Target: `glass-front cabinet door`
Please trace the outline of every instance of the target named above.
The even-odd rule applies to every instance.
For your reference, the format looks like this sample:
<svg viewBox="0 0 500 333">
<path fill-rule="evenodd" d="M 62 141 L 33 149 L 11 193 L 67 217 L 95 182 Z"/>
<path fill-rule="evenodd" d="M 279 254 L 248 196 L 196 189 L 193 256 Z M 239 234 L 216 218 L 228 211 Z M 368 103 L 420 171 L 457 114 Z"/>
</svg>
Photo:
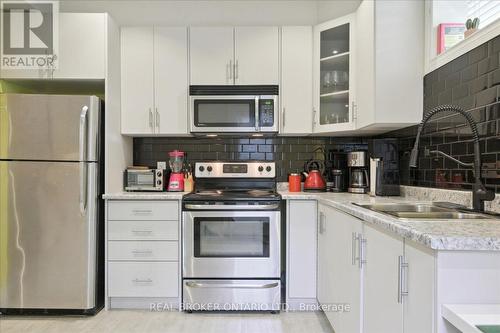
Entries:
<svg viewBox="0 0 500 333">
<path fill-rule="evenodd" d="M 341 18 L 321 24 L 315 27 L 315 52 L 314 56 L 315 76 L 314 88 L 315 94 L 315 102 L 313 119 L 314 125 L 314 132 L 319 133 L 348 131 L 354 129 L 354 76 L 353 60 L 354 46 L 354 15 L 348 15 Z"/>
</svg>

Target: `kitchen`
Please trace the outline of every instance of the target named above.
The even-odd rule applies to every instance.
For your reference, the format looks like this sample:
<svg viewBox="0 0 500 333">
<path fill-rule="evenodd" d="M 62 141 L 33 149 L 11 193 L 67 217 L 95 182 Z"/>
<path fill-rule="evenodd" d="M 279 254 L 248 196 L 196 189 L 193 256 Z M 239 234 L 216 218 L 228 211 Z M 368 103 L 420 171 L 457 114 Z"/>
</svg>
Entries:
<svg viewBox="0 0 500 333">
<path fill-rule="evenodd" d="M 0 332 L 34 331 L 187 332 L 195 331 L 298 332 L 497 332 L 500 326 L 500 198 L 500 145 L 500 4 L 496 0 L 460 1 L 216 1 L 76 1 L 50 1 L 51 15 L 36 3 L 22 2 L 52 23 L 54 41 L 41 68 L 18 68 L 2 60 L 0 90 Z M 2 1 L 4 22 L 22 20 L 17 2 Z M 3 57 L 10 49 L 4 46 L 23 35 L 13 30 L 2 42 Z M 30 32 L 44 43 L 46 35 L 35 29 Z"/>
</svg>

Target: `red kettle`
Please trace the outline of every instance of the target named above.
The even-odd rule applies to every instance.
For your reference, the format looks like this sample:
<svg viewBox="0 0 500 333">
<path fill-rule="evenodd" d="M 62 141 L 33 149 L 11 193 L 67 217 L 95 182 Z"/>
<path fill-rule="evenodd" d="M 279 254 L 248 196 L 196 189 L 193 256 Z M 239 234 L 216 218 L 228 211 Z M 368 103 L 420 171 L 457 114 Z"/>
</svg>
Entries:
<svg viewBox="0 0 500 333">
<path fill-rule="evenodd" d="M 307 170 L 303 173 L 306 177 L 304 184 L 304 191 L 313 192 L 322 192 L 326 191 L 326 182 L 322 175 L 325 168 L 324 162 L 319 160 L 310 160 L 306 165 L 305 170 Z M 312 169 L 313 165 L 317 165 L 317 169 Z"/>
</svg>

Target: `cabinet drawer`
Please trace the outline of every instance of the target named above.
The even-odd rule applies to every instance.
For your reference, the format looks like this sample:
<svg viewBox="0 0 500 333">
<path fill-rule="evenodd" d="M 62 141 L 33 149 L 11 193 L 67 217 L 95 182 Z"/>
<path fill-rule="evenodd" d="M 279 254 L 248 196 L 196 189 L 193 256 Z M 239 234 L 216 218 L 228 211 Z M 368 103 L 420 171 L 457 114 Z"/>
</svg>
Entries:
<svg viewBox="0 0 500 333">
<path fill-rule="evenodd" d="M 179 221 L 120 221 L 112 220 L 108 222 L 108 240 L 173 240 L 177 241 L 179 237 Z"/>
<path fill-rule="evenodd" d="M 178 262 L 108 262 L 108 293 L 110 297 L 178 297 L 179 277 Z"/>
<path fill-rule="evenodd" d="M 179 211 L 178 213 L 179 206 L 178 201 L 138 201 L 129 200 L 127 201 L 110 201 L 108 204 L 108 220 L 178 220 L 179 216 Z"/>
<path fill-rule="evenodd" d="M 108 241 L 108 260 L 148 261 L 179 261 L 178 248 L 178 241 Z"/>
</svg>

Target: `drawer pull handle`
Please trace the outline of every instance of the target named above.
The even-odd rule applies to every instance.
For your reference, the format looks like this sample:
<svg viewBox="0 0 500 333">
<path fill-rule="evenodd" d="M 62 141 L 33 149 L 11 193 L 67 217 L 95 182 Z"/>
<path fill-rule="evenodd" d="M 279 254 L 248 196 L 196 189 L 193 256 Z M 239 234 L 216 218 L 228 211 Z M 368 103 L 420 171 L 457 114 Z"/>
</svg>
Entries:
<svg viewBox="0 0 500 333">
<path fill-rule="evenodd" d="M 153 280 L 149 278 L 147 279 L 140 279 L 136 278 L 131 281 L 135 284 L 138 284 L 143 285 L 148 284 L 152 284 Z"/>
<path fill-rule="evenodd" d="M 154 253 L 153 252 L 152 250 L 132 250 L 132 254 L 135 256 L 142 256 L 140 257 L 146 256 L 150 256 Z"/>
<path fill-rule="evenodd" d="M 154 232 L 151 230 L 132 230 L 133 235 L 134 234 L 145 235 L 150 235 Z"/>
<path fill-rule="evenodd" d="M 232 284 L 216 283 L 204 282 L 206 283 L 194 282 L 188 282 L 185 284 L 189 287 L 194 288 L 207 288 L 242 289 L 265 289 L 274 288 L 278 286 L 278 283 L 254 284 Z"/>
<path fill-rule="evenodd" d="M 152 210 L 137 209 L 133 209 L 135 210 L 132 210 L 132 212 L 134 215 L 138 215 L 142 216 L 147 215 L 151 215 L 153 213 Z"/>
</svg>

